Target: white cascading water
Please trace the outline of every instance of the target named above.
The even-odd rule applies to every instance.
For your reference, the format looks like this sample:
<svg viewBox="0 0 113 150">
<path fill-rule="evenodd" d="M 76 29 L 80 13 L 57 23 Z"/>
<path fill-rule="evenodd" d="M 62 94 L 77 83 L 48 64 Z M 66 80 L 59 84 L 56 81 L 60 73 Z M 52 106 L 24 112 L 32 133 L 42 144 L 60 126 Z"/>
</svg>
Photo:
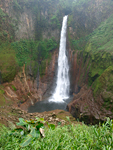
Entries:
<svg viewBox="0 0 113 150">
<path fill-rule="evenodd" d="M 54 92 L 52 96 L 49 100 L 49 101 L 58 102 L 65 102 L 62 100 L 69 98 L 69 88 L 70 84 L 69 77 L 69 68 L 68 59 L 66 55 L 66 36 L 67 26 L 67 22 L 68 16 L 65 16 L 63 19 L 61 34 L 60 43 L 59 53 L 58 62 L 58 69 L 57 76 L 56 87 Z"/>
</svg>

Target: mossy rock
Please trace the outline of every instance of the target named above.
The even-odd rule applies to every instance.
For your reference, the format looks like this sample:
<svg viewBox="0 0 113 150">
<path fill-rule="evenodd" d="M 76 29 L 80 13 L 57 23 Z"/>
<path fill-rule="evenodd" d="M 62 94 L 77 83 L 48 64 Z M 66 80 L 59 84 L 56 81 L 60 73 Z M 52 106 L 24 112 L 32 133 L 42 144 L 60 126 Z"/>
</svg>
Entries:
<svg viewBox="0 0 113 150">
<path fill-rule="evenodd" d="M 94 96 L 96 96 L 103 92 L 104 92 L 103 96 L 105 97 L 106 100 L 106 95 L 108 97 L 105 93 L 104 91 L 106 91 L 106 93 L 109 92 L 109 96 L 111 97 L 112 97 L 112 94 L 111 93 L 113 93 L 113 82 L 112 84 L 113 78 L 113 66 L 108 67 L 104 72 L 103 72 L 101 76 L 97 78 L 95 82 L 94 82 L 92 87 L 93 89 Z M 111 94 L 111 96 L 110 95 Z"/>
</svg>

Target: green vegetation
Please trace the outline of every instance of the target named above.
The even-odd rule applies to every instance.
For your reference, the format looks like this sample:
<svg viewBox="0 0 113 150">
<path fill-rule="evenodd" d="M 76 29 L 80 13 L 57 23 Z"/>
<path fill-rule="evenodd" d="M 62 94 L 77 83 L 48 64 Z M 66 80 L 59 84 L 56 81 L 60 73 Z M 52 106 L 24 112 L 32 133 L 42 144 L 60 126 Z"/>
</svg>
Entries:
<svg viewBox="0 0 113 150">
<path fill-rule="evenodd" d="M 11 46 L 10 43 L 3 43 L 0 47 L 0 68 L 2 76 L 2 78 L 3 82 L 7 82 L 12 80 L 15 76 L 17 71 L 17 65 L 18 67 L 15 56 L 15 52 Z"/>
<path fill-rule="evenodd" d="M 39 69 L 41 77 L 44 74 L 46 65 L 46 60 L 51 59 L 51 55 L 50 51 L 54 50 L 57 46 L 57 44 L 55 40 L 53 39 L 55 38 L 52 38 L 48 40 L 46 39 L 42 41 L 26 40 L 22 40 L 18 42 L 15 42 L 11 44 L 13 48 L 14 49 L 15 49 L 17 61 L 19 66 L 21 66 L 19 67 L 23 66 L 25 63 L 27 68 L 30 66 L 33 73 L 33 76 L 36 77 L 38 68 L 38 65 L 40 69 Z"/>
<path fill-rule="evenodd" d="M 40 133 L 44 138 L 44 132 L 43 134 L 40 130 L 40 128 L 42 129 L 44 128 L 44 124 L 45 122 L 43 118 L 37 118 L 36 116 L 36 120 L 29 120 L 31 121 L 26 120 L 26 122 L 23 118 L 19 118 L 19 121 L 21 122 L 17 123 L 17 126 L 23 126 L 19 128 L 20 127 L 16 128 L 15 126 L 10 126 L 14 128 L 11 132 L 10 135 L 15 135 L 13 136 L 18 137 L 22 139 L 22 142 L 20 143 L 20 147 L 24 147 L 29 145 L 29 144 L 35 140 L 36 140 L 40 137 Z M 52 129 L 55 129 L 55 125 L 51 124 L 48 124 L 47 122 L 48 127 Z"/>
<path fill-rule="evenodd" d="M 0 7 L 0 17 L 2 18 L 6 16 L 6 15 L 2 10 Z"/>
<path fill-rule="evenodd" d="M 14 91 L 17 91 L 16 87 L 13 85 L 11 86 Z"/>
<path fill-rule="evenodd" d="M 24 0 L 13 0 L 10 4 L 13 9 L 11 13 L 15 13 L 15 19 L 10 18 L 1 8 L 0 11 L 0 81 L 7 82 L 12 81 L 17 73 L 25 63 L 26 69 L 26 73 L 31 73 L 35 79 L 39 68 L 40 76 L 44 76 L 46 65 L 50 62 L 51 58 L 52 50 L 57 49 L 57 44 L 56 39 L 52 38 L 52 31 L 56 30 L 60 30 L 63 16 L 69 14 L 68 27 L 68 34 L 70 45 L 74 53 L 78 50 L 78 58 L 77 62 L 80 63 L 79 59 L 83 60 L 82 61 L 81 67 L 86 68 L 81 71 L 79 79 L 78 84 L 87 82 L 86 79 L 88 73 L 88 86 L 92 86 L 92 88 L 95 100 L 101 94 L 102 99 L 104 100 L 103 105 L 104 108 L 109 109 L 113 111 L 113 43 L 113 0 L 107 0 L 99 1 L 98 6 L 94 0 Z M 113 144 L 113 122 L 108 119 L 106 123 L 98 126 L 87 126 L 83 124 L 74 125 L 70 125 L 60 126 L 61 122 L 55 129 L 56 126 L 47 124 L 50 128 L 48 129 L 44 124 L 44 120 L 42 119 L 36 118 L 36 120 L 25 121 L 24 119 L 20 118 L 18 124 L 17 122 L 18 127 L 10 131 L 7 127 L 2 127 L 0 131 L 0 150 L 17 149 L 30 150 L 34 149 L 45 150 L 61 150 L 65 149 L 70 150 L 70 149 L 87 150 L 112 150 Z M 23 39 L 16 41 L 15 34 L 19 26 L 21 13 L 25 12 L 29 11 L 32 17 L 35 26 L 34 39 L 30 39 L 29 35 L 29 39 Z M 4 93 L 6 92 L 0 87 L 0 106 L 4 106 L 5 102 Z M 39 130 L 40 127 L 44 127 L 45 131 L 45 137 L 41 138 Z M 10 87 L 16 92 L 16 87 L 12 86 Z M 43 34 L 44 32 L 47 39 L 43 39 Z M 46 36 L 46 31 L 48 32 Z M 30 96 L 30 93 L 27 94 Z M 84 108 L 87 109 L 87 106 Z"/>
<path fill-rule="evenodd" d="M 67 25 L 70 27 L 72 27 L 72 29 L 75 34 L 72 34 L 71 32 L 70 38 L 71 36 L 71 40 L 79 40 L 80 38 L 84 38 L 90 34 L 103 22 L 112 14 L 113 14 L 113 8 L 112 10 L 113 5 L 113 1 L 111 0 L 107 0 L 109 1 L 104 0 L 98 3 L 98 6 L 95 1 L 91 0 L 78 0 L 73 2 L 73 7 L 71 15 L 68 17 L 71 18 Z M 101 11 L 100 11 L 99 7 L 100 8 L 101 6 Z"/>
<path fill-rule="evenodd" d="M 98 97 L 98 96 L 101 92 L 101 95 L 104 101 L 103 107 L 104 105 L 104 107 L 110 109 L 113 113 L 113 81 L 112 83 L 113 79 L 113 66 L 109 66 L 102 74 L 102 75 L 98 77 L 95 81 L 92 86 L 92 88 L 94 91 L 94 96 L 97 97 Z"/>
<path fill-rule="evenodd" d="M 82 37 L 78 40 L 72 39 L 71 35 L 69 33 L 69 36 L 70 44 L 73 50 L 74 48 L 76 53 L 77 49 L 79 51 L 78 55 L 78 59 L 82 57 L 80 56 L 83 56 L 83 65 L 84 67 L 86 63 L 88 64 L 87 69 L 88 69 L 90 65 L 89 74 L 88 85 L 91 86 L 94 81 L 101 76 L 104 71 L 110 66 L 112 66 L 113 62 L 113 51 L 112 53 L 113 48 L 112 44 L 113 40 L 113 32 L 112 28 L 113 22 L 113 15 L 110 16 L 110 17 L 103 22 L 102 22 L 100 26 L 93 31 L 93 32 L 88 35 L 84 37 Z M 98 92 L 97 91 L 97 86 L 102 87 L 98 85 L 98 83 L 101 84 L 99 80 L 98 80 L 99 82 L 96 81 L 93 86 L 94 92 L 94 96 L 95 94 L 95 93 L 99 93 L 99 90 Z M 96 88 L 94 85 L 96 85 L 97 84 Z M 111 84 L 110 81 L 109 84 Z"/>
<path fill-rule="evenodd" d="M 2 9 L 0 7 L 0 44 L 4 43 L 2 42 L 10 41 L 10 42 L 14 40 L 15 36 L 15 28 L 13 24 L 11 22 L 11 18 L 7 15 L 9 14 L 4 13 Z"/>
<path fill-rule="evenodd" d="M 13 132 L 5 127 L 2 127 L 0 131 L 0 148 L 5 150 L 10 149 L 15 149 L 32 150 L 30 149 L 36 150 L 34 149 L 43 150 L 41 149 L 50 150 L 55 150 L 53 149 L 62 150 L 64 149 L 67 150 L 71 149 L 76 150 L 89 150 L 87 149 L 94 150 L 112 150 L 113 144 L 113 138 L 112 134 L 113 130 L 113 122 L 108 118 L 106 123 L 103 123 L 102 126 L 87 126 L 84 124 L 81 125 L 79 124 L 74 125 L 72 124 L 62 126 L 58 125 L 55 129 L 50 127 L 49 130 L 46 126 L 44 129 L 45 131 L 45 137 L 42 138 L 39 136 L 36 138 L 34 133 L 36 132 L 39 134 L 38 130 L 37 129 L 39 129 L 39 127 L 42 127 L 41 120 L 39 120 L 38 128 L 35 125 L 35 121 L 37 125 L 37 120 L 32 122 L 32 120 L 30 121 L 25 121 L 22 119 L 20 119 L 20 123 L 17 124 L 20 125 L 23 123 L 25 126 L 24 128 L 16 129 L 18 130 L 13 130 Z M 28 131 L 30 128 L 29 139 L 26 143 L 24 142 L 23 142 L 25 137 L 27 137 L 26 134 L 26 128 L 27 126 Z M 36 128 L 32 128 L 33 125 Z M 26 144 L 27 143 L 28 144 L 29 143 L 28 147 Z M 19 135 L 19 130 L 21 130 Z"/>
<path fill-rule="evenodd" d="M 104 0 L 98 3 L 98 7 L 95 2 L 96 1 L 90 0 L 78 0 L 74 2 L 73 3 L 73 8 L 72 12 L 69 16 L 68 25 L 68 36 L 71 49 L 73 49 L 75 54 L 77 51 L 77 60 L 78 64 L 82 63 L 80 67 L 80 75 L 78 83 L 78 87 L 79 86 L 84 83 L 88 85 L 88 87 L 91 87 L 93 91 L 93 95 L 96 102 L 98 103 L 97 98 L 98 100 L 100 96 L 103 100 L 103 108 L 105 108 L 113 112 L 113 92 L 112 90 L 113 86 L 112 84 L 113 78 L 112 74 L 113 60 L 113 11 L 112 6 L 113 8 L 113 1 L 111 0 L 106 1 Z M 101 12 L 100 10 L 101 7 Z"/>
<path fill-rule="evenodd" d="M 13 0 L 13 7 L 16 11 L 20 11 L 21 10 L 21 6 L 19 4 L 17 0 Z"/>
<path fill-rule="evenodd" d="M 106 52 L 110 52 L 111 54 L 113 47 L 111 43 L 113 42 L 113 29 L 112 31 L 113 27 L 113 13 L 108 19 L 101 23 L 101 24 L 94 32 L 89 35 L 89 43 L 91 43 L 92 47 L 91 46 L 91 51 L 94 51 L 96 54 L 96 50 L 97 52 L 100 51 L 102 52 L 103 50 L 106 54 Z M 105 58 L 106 57 L 104 53 L 104 56 L 101 58 Z"/>
<path fill-rule="evenodd" d="M 113 15 L 112 15 L 104 22 L 92 33 L 88 36 L 88 40 L 89 39 L 85 48 L 84 55 L 84 57 L 90 57 L 91 60 L 90 75 L 91 78 L 90 79 L 92 78 L 92 82 L 94 81 L 93 78 L 93 77 L 97 76 L 96 77 L 102 76 L 101 75 L 107 68 L 113 64 L 113 59 L 112 61 L 113 56 L 112 49 L 113 51 L 113 47 L 111 43 L 112 43 L 113 39 L 113 32 L 112 28 L 113 20 Z M 91 82 L 90 85 L 92 84 Z"/>
<path fill-rule="evenodd" d="M 0 107 L 5 105 L 6 103 L 5 104 L 5 99 L 3 95 L 5 92 L 1 86 L 0 87 Z"/>
<path fill-rule="evenodd" d="M 91 47 L 90 46 L 90 51 L 96 52 L 101 51 L 108 52 L 112 51 L 113 47 L 112 45 L 113 39 L 113 29 L 112 31 L 113 25 L 113 13 L 110 17 L 103 22 L 102 21 L 101 25 L 97 28 L 91 33 L 89 35 L 80 37 L 77 41 L 77 39 L 73 38 L 70 37 L 70 41 L 72 48 L 76 49 L 77 50 L 84 50 L 85 48 L 86 45 L 86 52 L 89 52 L 89 51 L 87 51 L 88 47 L 88 43 Z M 72 16 L 69 17 L 69 23 L 68 23 L 69 25 L 72 19 Z"/>
<path fill-rule="evenodd" d="M 29 40 L 23 40 L 17 41 L 10 43 L 8 39 L 5 41 L 0 45 L 0 69 L 2 77 L 2 81 L 5 82 L 9 82 L 13 80 L 16 74 L 25 63 L 26 65 L 26 69 L 30 68 L 33 74 L 34 78 L 36 78 L 38 67 L 39 67 L 40 74 L 41 76 L 44 75 L 46 66 L 46 61 L 50 62 L 51 56 L 51 55 L 50 51 L 54 50 L 57 46 L 57 44 L 54 38 L 50 38 L 52 39 L 47 39 L 39 41 Z M 4 32 L 4 36 L 8 37 L 7 36 L 7 32 Z"/>
<path fill-rule="evenodd" d="M 2 75 L 2 81 L 4 82 L 8 82 L 14 79 L 14 78 L 16 74 L 25 63 L 26 65 L 26 72 L 31 72 L 34 78 L 36 78 L 38 69 L 39 68 L 40 75 L 43 76 L 45 72 L 46 65 L 50 62 L 51 58 L 51 51 L 55 49 L 57 46 L 57 42 L 60 40 L 52 38 L 51 30 L 60 30 L 64 14 L 67 14 L 71 12 L 72 4 L 73 0 L 58 0 L 60 1 L 54 0 L 30 0 L 32 1 L 26 0 L 14 0 L 10 3 L 8 3 L 9 7 L 10 13 L 15 14 L 15 18 L 9 17 L 9 16 L 4 10 L 0 8 L 0 54 L 1 52 L 0 59 L 0 71 Z M 16 40 L 18 32 L 19 27 L 21 26 L 20 17 L 22 13 L 27 11 L 28 10 L 29 11 L 33 19 L 34 25 L 34 29 L 35 31 L 33 36 L 31 36 L 35 38 L 31 40 L 29 36 L 29 40 L 23 39 L 25 40 L 22 39 L 18 41 Z M 48 32 L 45 38 L 43 40 L 43 32 Z M 5 6 L 5 2 L 2 2 L 2 5 Z M 9 15 L 12 16 L 14 15 Z"/>
<path fill-rule="evenodd" d="M 6 105 L 6 100 L 4 96 L 5 93 L 4 86 L 3 87 L 0 83 L 0 107 L 1 107 L 5 105 Z"/>
</svg>

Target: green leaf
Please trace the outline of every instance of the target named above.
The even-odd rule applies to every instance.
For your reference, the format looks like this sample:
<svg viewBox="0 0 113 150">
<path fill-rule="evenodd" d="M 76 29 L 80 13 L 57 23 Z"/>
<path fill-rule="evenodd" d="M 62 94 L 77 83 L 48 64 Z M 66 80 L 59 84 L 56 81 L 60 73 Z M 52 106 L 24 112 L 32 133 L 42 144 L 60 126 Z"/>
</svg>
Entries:
<svg viewBox="0 0 113 150">
<path fill-rule="evenodd" d="M 24 130 L 22 128 L 18 128 L 13 131 L 15 132 L 16 131 L 20 132 Z"/>
<path fill-rule="evenodd" d="M 35 127 L 38 129 L 44 126 L 44 124 L 39 122 L 37 126 Z"/>
<path fill-rule="evenodd" d="M 31 119 L 31 124 L 34 124 L 35 123 L 34 120 Z"/>
<path fill-rule="evenodd" d="M 34 138 L 38 138 L 40 136 L 40 132 L 36 130 L 37 129 L 33 127 L 31 130 L 30 135 Z"/>
<path fill-rule="evenodd" d="M 55 129 L 55 125 L 53 124 L 48 124 L 48 127 L 52 129 L 53 131 Z"/>
<path fill-rule="evenodd" d="M 19 118 L 19 120 L 20 122 L 15 124 L 19 125 L 17 126 L 23 126 L 28 124 L 24 121 L 24 119 L 23 118 Z"/>
<path fill-rule="evenodd" d="M 45 123 L 44 118 L 40 118 L 36 117 L 36 119 L 38 122 L 42 122 Z"/>
<path fill-rule="evenodd" d="M 48 124 L 50 123 L 46 122 L 47 125 L 50 125 Z"/>
<path fill-rule="evenodd" d="M 23 118 L 19 118 L 20 123 L 21 122 L 25 122 Z"/>
<path fill-rule="evenodd" d="M 25 122 L 29 124 L 32 122 L 27 120 Z"/>
<path fill-rule="evenodd" d="M 61 122 L 58 122 L 58 125 L 61 125 Z"/>
<path fill-rule="evenodd" d="M 31 127 L 32 126 L 28 124 L 26 128 L 27 128 L 28 131 L 30 131 Z"/>
<path fill-rule="evenodd" d="M 69 122 L 70 122 L 70 119 L 67 115 L 66 117 Z"/>
<path fill-rule="evenodd" d="M 44 121 L 44 118 L 40 118 L 39 121 Z"/>
<path fill-rule="evenodd" d="M 24 147 L 30 144 L 33 139 L 33 138 L 29 133 L 23 140 L 20 145 L 20 147 Z"/>
</svg>

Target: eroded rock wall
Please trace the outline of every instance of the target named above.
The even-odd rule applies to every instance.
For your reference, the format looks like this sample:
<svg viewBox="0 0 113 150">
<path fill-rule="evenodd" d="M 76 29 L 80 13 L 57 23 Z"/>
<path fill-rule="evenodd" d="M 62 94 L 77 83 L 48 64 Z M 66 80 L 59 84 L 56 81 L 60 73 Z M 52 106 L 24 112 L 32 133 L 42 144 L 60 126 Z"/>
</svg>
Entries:
<svg viewBox="0 0 113 150">
<path fill-rule="evenodd" d="M 113 53 L 112 55 L 113 48 L 111 45 L 113 39 L 111 35 L 112 29 L 112 23 L 113 9 L 110 8 L 113 6 L 113 1 L 109 0 L 109 1 L 102 0 L 98 1 L 91 1 L 93 0 L 82 3 L 75 7 L 72 14 L 69 15 L 68 26 L 68 41 L 70 61 L 71 86 L 71 90 L 74 96 L 73 100 L 68 106 L 69 111 L 77 118 L 83 120 L 87 123 L 91 122 L 95 123 L 101 120 L 103 120 L 107 117 L 113 118 L 113 97 L 112 92 L 113 94 L 112 88 L 113 88 L 112 84 L 113 78 L 112 72 L 113 68 Z"/>
<path fill-rule="evenodd" d="M 5 13 L 11 18 L 10 22 L 12 23 L 15 30 L 15 40 L 26 39 L 35 39 L 35 38 L 39 40 L 40 39 L 49 39 L 52 37 L 54 37 L 58 42 L 59 40 L 60 30 L 60 26 L 58 29 L 56 25 L 54 25 L 52 26 L 53 21 L 51 21 L 52 16 L 56 13 L 57 9 L 57 5 L 56 0 L 55 2 L 51 4 L 44 2 L 44 3 L 40 1 L 39 2 L 31 1 L 30 0 L 26 2 L 27 1 L 16 0 L 18 1 L 12 0 L 1 0 L 0 3 L 0 7 L 3 11 Z M 62 19 L 63 15 L 63 13 L 61 16 Z M 55 3 L 56 3 L 56 7 L 55 8 Z M 51 8 L 51 9 L 49 8 L 50 6 Z M 61 22 L 61 19 L 60 20 Z M 54 26 L 56 27 L 53 27 Z"/>
<path fill-rule="evenodd" d="M 46 65 L 46 69 L 45 74 L 43 77 L 39 77 L 38 82 L 39 82 L 39 86 L 37 90 L 37 79 L 32 78 L 31 76 L 25 74 L 25 64 L 23 67 L 21 72 L 17 74 L 13 81 L 9 83 L 5 83 L 4 86 L 5 95 L 6 99 L 10 99 L 17 107 L 19 107 L 24 110 L 27 110 L 30 105 L 34 105 L 37 101 L 42 101 L 43 96 L 50 87 L 52 86 L 55 74 L 55 67 L 57 62 L 58 54 L 58 50 L 56 49 L 52 54 L 51 62 L 49 64 L 47 61 Z"/>
<path fill-rule="evenodd" d="M 71 74 L 71 90 L 73 94 L 73 101 L 67 105 L 69 106 L 67 107 L 69 111 L 75 118 L 79 118 L 80 121 L 84 121 L 86 123 L 92 123 L 94 124 L 99 122 L 100 121 L 104 121 L 106 118 L 107 117 L 113 118 L 113 95 L 112 88 L 111 90 L 112 84 L 109 82 L 112 81 L 113 77 L 112 73 L 113 67 L 109 67 L 103 72 L 101 76 L 97 76 L 91 86 L 88 85 L 90 78 L 90 71 L 92 63 L 91 62 L 90 57 L 86 59 L 86 62 L 84 62 L 83 55 L 79 56 L 78 55 L 79 52 L 78 51 L 72 55 L 70 55 L 71 59 L 71 70 L 70 68 Z"/>
<path fill-rule="evenodd" d="M 9 15 L 10 18 L 11 16 L 12 20 L 12 24 L 13 22 L 16 28 L 15 32 L 16 40 L 22 39 L 23 38 L 25 39 L 34 38 L 34 31 L 35 33 L 34 28 L 35 18 L 31 10 L 27 8 L 23 8 L 25 9 L 22 11 L 18 9 L 20 8 L 16 8 L 15 9 L 13 0 L 3 0 L 2 2 L 1 0 L 1 5 L 0 5 L 2 10 Z"/>
</svg>

